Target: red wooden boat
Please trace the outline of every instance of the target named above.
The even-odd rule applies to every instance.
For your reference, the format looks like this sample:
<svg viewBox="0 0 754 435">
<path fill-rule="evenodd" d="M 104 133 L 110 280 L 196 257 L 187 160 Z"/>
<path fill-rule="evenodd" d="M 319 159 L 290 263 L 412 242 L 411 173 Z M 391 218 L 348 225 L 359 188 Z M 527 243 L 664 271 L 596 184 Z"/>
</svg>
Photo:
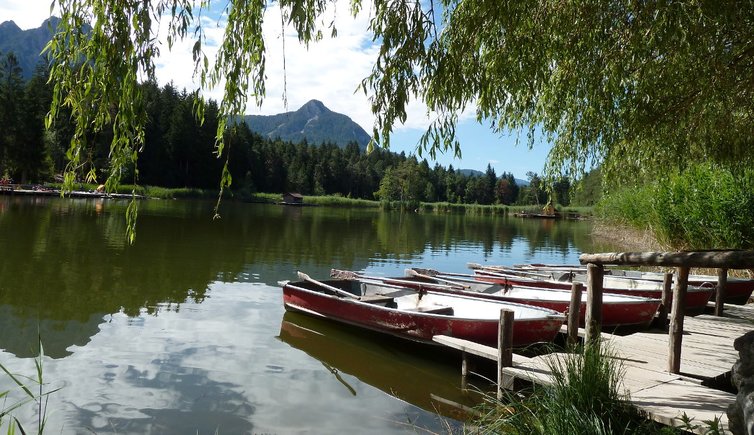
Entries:
<svg viewBox="0 0 754 435">
<path fill-rule="evenodd" d="M 413 340 L 431 343 L 434 335 L 447 335 L 497 347 L 499 318 L 501 309 L 509 309 L 514 311 L 513 345 L 518 347 L 553 340 L 565 319 L 563 315 L 555 311 L 526 305 L 426 290 L 417 290 L 380 283 L 369 283 L 356 280 L 339 280 L 315 281 L 302 274 L 303 281 L 282 283 L 284 307 L 288 310 L 301 312 Z"/>
<path fill-rule="evenodd" d="M 488 269 L 474 268 L 475 278 L 482 281 L 496 283 L 504 285 L 520 285 L 556 289 L 571 289 L 571 281 L 560 281 L 542 276 L 532 277 Z M 608 293 L 623 294 L 655 299 L 661 299 L 663 287 L 662 282 L 629 279 L 616 277 L 604 276 L 603 283 L 603 292 Z M 688 286 L 686 298 L 686 313 L 692 314 L 702 312 L 705 308 L 713 292 L 713 287 Z M 576 282 L 584 282 L 575 277 Z"/>
<path fill-rule="evenodd" d="M 726 282 L 724 302 L 730 304 L 745 305 L 749 300 L 754 290 L 754 280 L 735 277 L 728 277 Z M 664 278 L 664 274 L 657 272 L 646 272 L 629 270 L 609 269 L 610 276 L 617 277 L 623 277 L 629 279 L 637 279 L 653 281 L 661 283 Z M 709 275 L 689 275 L 688 284 L 694 286 L 712 286 L 714 296 L 717 285 L 717 277 Z"/>
<path fill-rule="evenodd" d="M 450 274 L 424 269 L 407 269 L 407 278 L 395 279 L 386 279 L 387 283 L 404 283 L 409 286 L 408 282 L 415 282 L 421 285 L 434 284 L 438 286 L 436 291 L 444 291 L 490 299 L 519 303 L 547 308 L 560 312 L 566 312 L 569 308 L 571 296 L 571 290 L 546 288 L 517 285 L 503 285 L 494 283 L 482 282 L 473 279 L 473 275 Z M 633 296 L 629 295 L 607 293 L 603 295 L 602 320 L 603 327 L 640 326 L 648 326 L 652 321 L 661 303 L 660 299 Z M 582 295 L 580 314 L 580 322 L 583 326 L 585 321 L 586 305 L 586 291 Z"/>
<path fill-rule="evenodd" d="M 726 284 L 726 288 L 724 302 L 727 303 L 741 305 L 748 303 L 754 290 L 754 279 L 751 279 L 728 276 Z M 580 265 L 559 265 L 537 264 L 523 264 L 514 266 L 516 270 L 553 274 L 554 279 L 558 279 L 565 274 L 569 274 L 581 275 L 586 273 L 585 267 Z M 612 276 L 661 282 L 664 280 L 664 274 L 659 272 L 605 268 L 605 274 Z M 688 284 L 695 286 L 704 286 L 711 285 L 716 287 L 718 278 L 712 275 L 690 274 L 688 278 Z"/>
</svg>

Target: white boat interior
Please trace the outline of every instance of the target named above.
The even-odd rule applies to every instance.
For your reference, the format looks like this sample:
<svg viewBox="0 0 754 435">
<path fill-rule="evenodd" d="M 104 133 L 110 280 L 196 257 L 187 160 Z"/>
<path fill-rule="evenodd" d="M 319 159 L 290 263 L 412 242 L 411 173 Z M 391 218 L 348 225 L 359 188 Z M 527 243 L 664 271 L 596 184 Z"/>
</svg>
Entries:
<svg viewBox="0 0 754 435">
<path fill-rule="evenodd" d="M 382 296 L 392 299 L 393 303 L 385 305 L 399 310 L 429 313 L 448 314 L 458 318 L 483 319 L 499 319 L 501 309 L 508 309 L 513 310 L 515 319 L 533 319 L 565 316 L 555 311 L 516 303 L 481 299 L 459 295 L 430 292 L 421 292 L 409 289 L 397 289 L 393 286 L 386 286 L 379 284 L 362 282 L 363 302 L 373 302 L 376 296 Z"/>
</svg>

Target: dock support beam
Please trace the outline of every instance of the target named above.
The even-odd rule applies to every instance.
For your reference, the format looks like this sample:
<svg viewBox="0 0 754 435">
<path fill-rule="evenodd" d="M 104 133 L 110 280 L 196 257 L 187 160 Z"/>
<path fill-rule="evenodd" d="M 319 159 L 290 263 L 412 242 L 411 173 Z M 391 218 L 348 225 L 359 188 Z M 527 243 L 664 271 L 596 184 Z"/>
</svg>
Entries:
<svg viewBox="0 0 754 435">
<path fill-rule="evenodd" d="M 675 374 L 680 373 L 683 327 L 686 303 L 689 269 L 688 267 L 677 267 L 677 273 L 676 286 L 673 296 L 672 311 L 669 332 L 669 345 L 668 372 Z"/>
<path fill-rule="evenodd" d="M 728 271 L 724 268 L 720 268 L 718 271 L 718 280 L 716 292 L 714 315 L 719 317 L 723 315 L 724 307 L 724 301 L 726 296 L 727 286 L 727 279 Z"/>
<path fill-rule="evenodd" d="M 466 391 L 468 383 L 468 378 L 470 362 L 468 353 L 462 351 L 461 354 L 462 358 L 461 371 L 461 389 Z"/>
<path fill-rule="evenodd" d="M 589 343 L 593 340 L 599 340 L 602 323 L 603 280 L 604 270 L 604 266 L 601 264 L 588 263 L 587 268 L 587 303 L 585 319 L 585 343 Z"/>
<path fill-rule="evenodd" d="M 670 312 L 669 308 L 671 303 L 672 293 L 673 273 L 668 272 L 664 274 L 663 287 L 661 299 L 661 303 L 658 314 L 658 322 L 661 327 L 667 326 L 668 316 Z"/>
<path fill-rule="evenodd" d="M 508 383 L 502 370 L 506 367 L 511 367 L 513 362 L 512 348 L 513 342 L 513 333 L 514 311 L 507 309 L 501 309 L 498 333 L 498 377 L 497 396 L 498 400 L 502 400 L 503 396 L 502 390 L 508 385 Z"/>
<path fill-rule="evenodd" d="M 569 307 L 567 324 L 568 338 L 568 345 L 575 345 L 578 341 L 578 331 L 581 308 L 581 304 L 583 289 L 583 284 L 574 282 L 571 289 L 571 298 Z"/>
</svg>

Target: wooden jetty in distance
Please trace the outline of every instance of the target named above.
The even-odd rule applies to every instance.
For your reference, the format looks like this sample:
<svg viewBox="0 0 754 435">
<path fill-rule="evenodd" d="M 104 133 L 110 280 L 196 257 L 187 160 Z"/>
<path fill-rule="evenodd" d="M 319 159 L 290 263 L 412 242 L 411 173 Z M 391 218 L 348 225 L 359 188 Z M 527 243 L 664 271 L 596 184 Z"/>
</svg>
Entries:
<svg viewBox="0 0 754 435">
<path fill-rule="evenodd" d="M 134 197 L 138 199 L 145 199 L 144 195 L 137 195 L 117 193 L 112 193 L 93 191 L 72 191 L 61 194 L 61 190 L 56 188 L 46 188 L 36 185 L 16 185 L 4 184 L 0 186 L 0 195 L 35 196 L 53 196 L 71 198 L 96 198 L 119 199 L 130 199 Z"/>
<path fill-rule="evenodd" d="M 684 414 L 698 426 L 697 433 L 705 433 L 704 421 L 719 420 L 722 429 L 728 430 L 727 407 L 735 401 L 735 394 L 707 386 L 727 378 L 739 355 L 733 346 L 733 340 L 754 329 L 754 306 L 723 305 L 728 269 L 754 269 L 754 251 L 699 251 L 694 252 L 585 254 L 580 257 L 581 262 L 588 265 L 586 327 L 581 330 L 569 315 L 569 325 L 563 328 L 571 341 L 579 336 L 586 341 L 603 340 L 621 361 L 625 372 L 621 386 L 633 404 L 655 421 L 672 426 L 681 425 Z M 666 308 L 672 296 L 672 313 L 662 309 L 658 316 L 662 325 L 670 317 L 669 330 L 649 330 L 621 336 L 601 332 L 601 310 L 603 266 L 609 265 L 661 266 L 677 267 L 676 287 L 671 293 L 672 274 L 666 274 L 663 304 Z M 498 349 L 444 336 L 435 336 L 434 341 L 463 352 L 462 375 L 468 374 L 468 354 L 498 361 L 498 398 L 502 388 L 510 388 L 521 381 L 543 384 L 551 383 L 551 363 L 553 359 L 569 357 L 563 353 L 553 353 L 530 358 L 514 354 L 502 341 Z M 691 267 L 719 268 L 714 314 L 706 314 L 686 318 L 684 314 L 685 298 L 688 274 Z M 580 300 L 581 284 L 574 284 L 574 300 Z M 501 332 L 509 327 L 501 315 Z"/>
</svg>

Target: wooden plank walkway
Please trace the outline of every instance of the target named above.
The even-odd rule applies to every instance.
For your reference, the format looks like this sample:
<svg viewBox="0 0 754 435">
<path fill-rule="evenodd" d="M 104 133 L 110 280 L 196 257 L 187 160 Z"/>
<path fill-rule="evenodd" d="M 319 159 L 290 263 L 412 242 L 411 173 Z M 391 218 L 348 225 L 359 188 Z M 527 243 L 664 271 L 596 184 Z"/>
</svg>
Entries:
<svg viewBox="0 0 754 435">
<path fill-rule="evenodd" d="M 727 408 L 735 399 L 735 395 L 703 386 L 702 381 L 718 377 L 730 371 L 738 356 L 733 347 L 734 340 L 754 328 L 754 307 L 725 305 L 725 318 L 706 315 L 685 318 L 681 367 L 681 374 L 668 374 L 668 333 L 661 331 L 645 331 L 623 336 L 603 333 L 602 337 L 622 361 L 625 372 L 623 383 L 624 391 L 635 405 L 646 412 L 654 420 L 664 424 L 678 426 L 681 422 L 680 417 L 686 414 L 697 424 L 719 418 L 727 431 Z M 549 384 L 551 377 L 551 363 L 553 359 L 567 357 L 567 354 L 550 354 L 529 358 L 514 354 L 513 367 L 505 368 L 502 372 L 507 376 L 539 384 Z M 441 344 L 488 359 L 497 360 L 498 349 L 437 335 L 434 340 Z M 700 427 L 699 434 L 705 429 Z"/>
</svg>

